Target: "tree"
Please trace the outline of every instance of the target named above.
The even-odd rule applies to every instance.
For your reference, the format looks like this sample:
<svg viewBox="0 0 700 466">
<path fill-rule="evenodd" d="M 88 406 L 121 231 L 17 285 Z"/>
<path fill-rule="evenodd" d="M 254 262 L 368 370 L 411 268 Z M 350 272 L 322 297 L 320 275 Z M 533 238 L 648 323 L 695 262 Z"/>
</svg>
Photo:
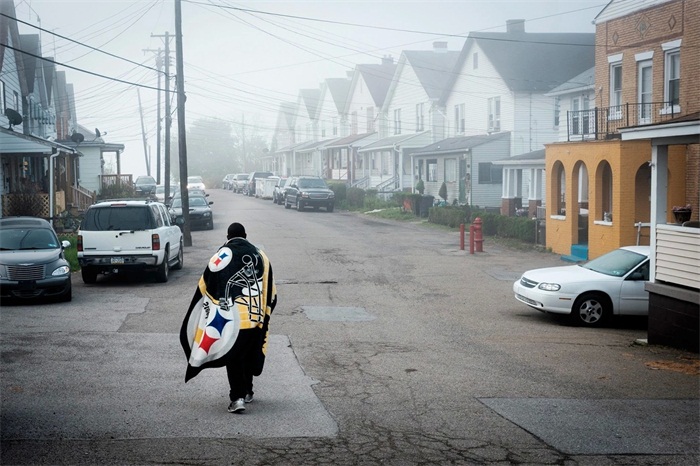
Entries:
<svg viewBox="0 0 700 466">
<path fill-rule="evenodd" d="M 415 187 L 418 192 L 418 193 L 422 195 L 424 193 L 425 187 L 424 183 L 422 179 L 420 179 L 416 185 L 416 187 Z"/>
</svg>

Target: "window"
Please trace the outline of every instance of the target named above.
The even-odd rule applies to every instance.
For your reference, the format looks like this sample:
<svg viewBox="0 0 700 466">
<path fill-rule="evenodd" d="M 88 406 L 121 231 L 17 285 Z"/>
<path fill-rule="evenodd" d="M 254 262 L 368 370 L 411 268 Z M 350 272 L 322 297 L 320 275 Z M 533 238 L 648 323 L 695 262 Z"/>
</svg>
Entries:
<svg viewBox="0 0 700 466">
<path fill-rule="evenodd" d="M 473 62 L 473 69 L 478 69 L 478 53 L 476 52 L 474 53 L 473 54 L 473 58 L 472 56 Z"/>
<path fill-rule="evenodd" d="M 375 131 L 374 127 L 374 107 L 368 107 L 366 113 L 367 116 L 366 129 L 367 132 L 373 132 Z"/>
<path fill-rule="evenodd" d="M 500 132 L 500 97 L 496 97 L 488 99 L 488 132 Z"/>
<path fill-rule="evenodd" d="M 401 109 L 395 109 L 394 112 L 394 134 L 401 134 Z"/>
<path fill-rule="evenodd" d="M 457 179 L 457 163 L 456 159 L 446 159 L 444 168 L 445 172 L 444 176 L 445 182 L 455 182 Z"/>
<path fill-rule="evenodd" d="M 424 104 L 422 103 L 418 103 L 420 104 L 416 104 L 416 131 L 423 131 L 424 129 Z"/>
<path fill-rule="evenodd" d="M 455 112 L 455 116 L 454 125 L 456 134 L 463 134 L 465 131 L 465 104 L 459 104 L 454 107 Z"/>
<path fill-rule="evenodd" d="M 332 120 L 332 134 L 335 136 L 339 135 L 338 134 L 338 121 L 337 117 L 333 117 Z"/>
<path fill-rule="evenodd" d="M 652 115 L 652 60 L 645 60 L 638 62 L 638 93 L 639 111 L 638 109 L 639 124 L 646 124 L 651 123 Z"/>
<path fill-rule="evenodd" d="M 438 181 L 437 159 L 428 159 L 427 162 L 427 166 L 426 181 L 430 182 L 434 182 Z"/>
<path fill-rule="evenodd" d="M 5 83 L 4 81 L 0 81 L 0 111 L 4 111 L 6 107 Z"/>
<path fill-rule="evenodd" d="M 479 177 L 478 184 L 498 184 L 502 183 L 502 170 L 500 166 L 495 166 L 490 162 L 484 162 L 478 164 L 479 173 Z"/>
<path fill-rule="evenodd" d="M 669 104 L 673 106 L 679 105 L 680 75 L 680 54 L 679 50 L 675 50 L 666 53 L 665 60 L 665 101 Z"/>
<path fill-rule="evenodd" d="M 559 126 L 560 118 L 560 106 L 561 104 L 560 97 L 555 97 L 554 108 L 554 126 L 557 127 Z"/>
<path fill-rule="evenodd" d="M 587 134 L 591 133 L 591 128 L 589 126 L 591 122 L 590 113 L 590 100 L 588 95 L 572 98 L 571 107 L 571 135 L 578 135 Z"/>
<path fill-rule="evenodd" d="M 622 105 L 622 63 L 612 63 L 610 69 L 610 107 L 618 107 Z M 620 108 L 615 111 L 620 111 Z"/>
</svg>

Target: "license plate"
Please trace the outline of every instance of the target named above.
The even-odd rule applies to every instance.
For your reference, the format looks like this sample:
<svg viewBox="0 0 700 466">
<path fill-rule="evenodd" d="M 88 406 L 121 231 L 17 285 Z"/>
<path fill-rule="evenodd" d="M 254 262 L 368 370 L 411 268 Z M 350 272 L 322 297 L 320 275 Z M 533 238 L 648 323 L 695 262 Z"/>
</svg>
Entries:
<svg viewBox="0 0 700 466">
<path fill-rule="evenodd" d="M 124 258 L 122 257 L 112 257 L 111 260 L 111 264 L 124 264 Z"/>
</svg>

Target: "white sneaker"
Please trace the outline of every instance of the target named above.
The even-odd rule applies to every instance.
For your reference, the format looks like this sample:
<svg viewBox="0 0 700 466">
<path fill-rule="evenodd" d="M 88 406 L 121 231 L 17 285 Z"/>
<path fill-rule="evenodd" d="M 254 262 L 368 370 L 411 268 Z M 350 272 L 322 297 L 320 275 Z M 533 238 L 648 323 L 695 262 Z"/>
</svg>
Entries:
<svg viewBox="0 0 700 466">
<path fill-rule="evenodd" d="M 243 398 L 239 398 L 238 400 L 232 401 L 231 402 L 228 407 L 228 412 L 233 413 L 241 413 L 246 410 L 245 406 L 245 402 Z"/>
</svg>

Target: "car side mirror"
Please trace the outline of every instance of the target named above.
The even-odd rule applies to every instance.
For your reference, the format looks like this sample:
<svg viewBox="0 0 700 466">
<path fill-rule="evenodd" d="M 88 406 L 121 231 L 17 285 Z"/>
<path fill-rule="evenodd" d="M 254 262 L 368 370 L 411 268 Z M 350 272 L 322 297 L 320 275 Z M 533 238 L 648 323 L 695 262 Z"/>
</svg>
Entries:
<svg viewBox="0 0 700 466">
<path fill-rule="evenodd" d="M 61 243 L 63 249 L 67 249 L 67 248 L 71 247 L 71 243 L 69 241 L 65 240 Z"/>
<path fill-rule="evenodd" d="M 637 281 L 642 280 L 645 278 L 643 273 L 639 271 L 634 271 L 629 277 L 630 280 Z"/>
<path fill-rule="evenodd" d="M 207 204 L 212 205 L 215 203 L 213 201 L 208 201 L 210 202 Z"/>
<path fill-rule="evenodd" d="M 184 224 L 184 217 L 178 217 L 174 219 L 174 223 L 179 226 L 185 225 Z"/>
</svg>

